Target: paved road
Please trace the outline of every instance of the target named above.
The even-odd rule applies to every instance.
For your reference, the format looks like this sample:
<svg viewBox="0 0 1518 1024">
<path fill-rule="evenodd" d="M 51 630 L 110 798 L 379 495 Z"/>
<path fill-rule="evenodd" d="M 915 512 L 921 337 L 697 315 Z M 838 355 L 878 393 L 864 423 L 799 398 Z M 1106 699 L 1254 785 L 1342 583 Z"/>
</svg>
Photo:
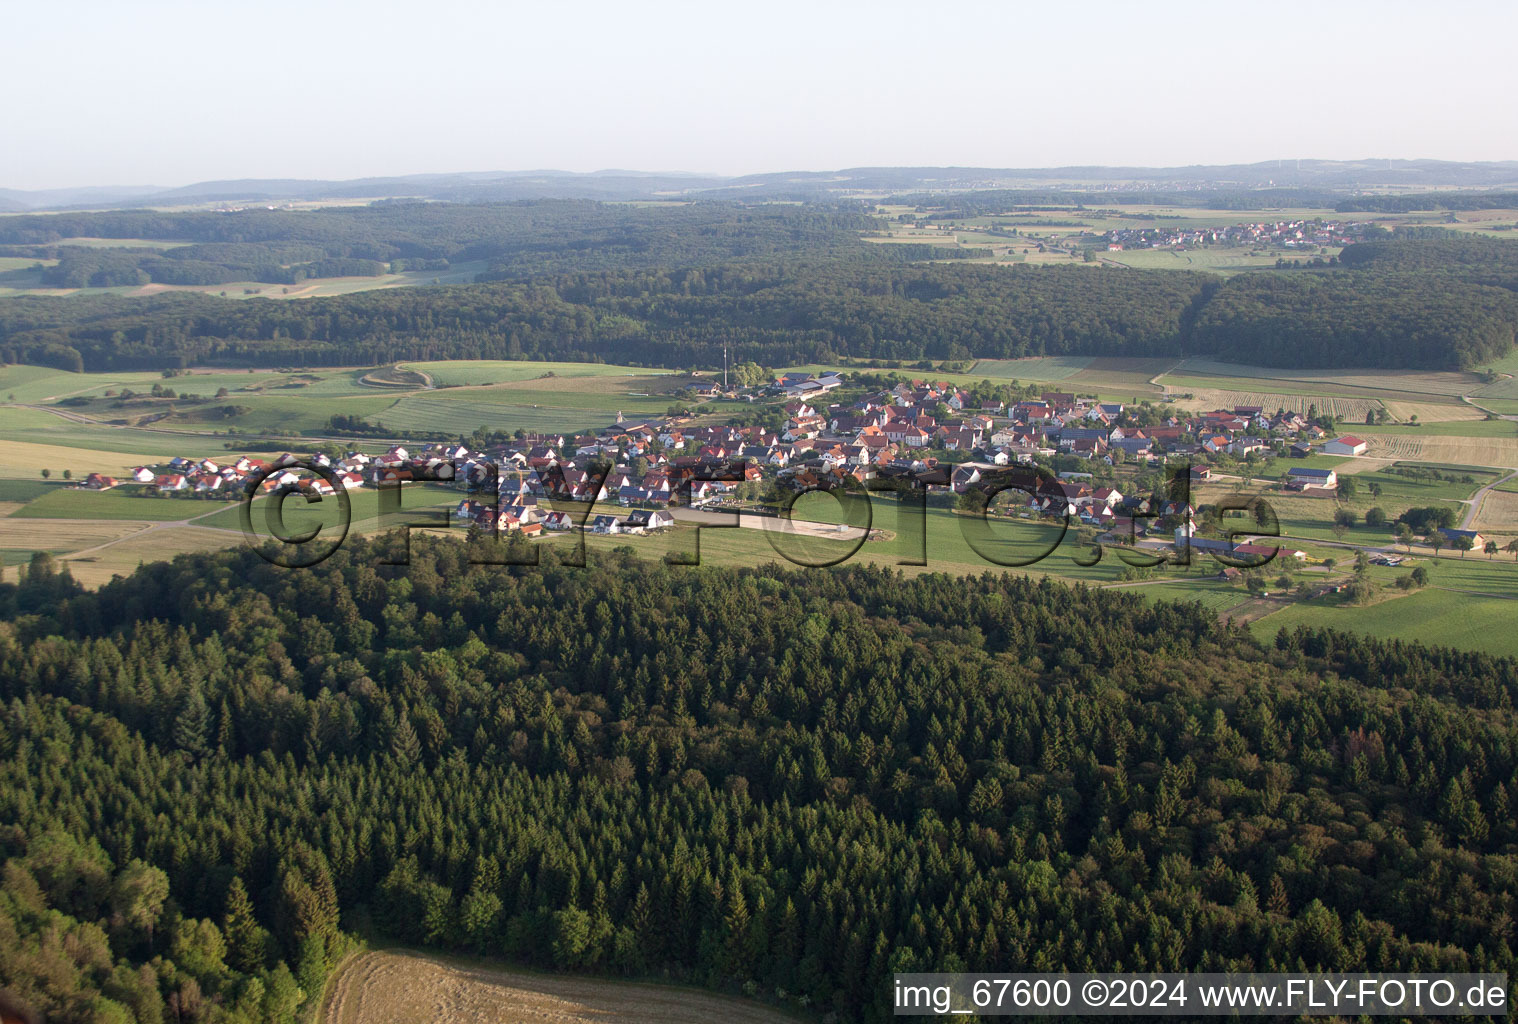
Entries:
<svg viewBox="0 0 1518 1024">
<path fill-rule="evenodd" d="M 1477 516 L 1484 500 L 1488 493 L 1499 485 L 1518 476 L 1518 472 L 1513 472 L 1479 489 L 1469 501 L 1469 506 L 1463 518 L 1459 528 L 1463 530 L 1469 530 Z"/>
</svg>

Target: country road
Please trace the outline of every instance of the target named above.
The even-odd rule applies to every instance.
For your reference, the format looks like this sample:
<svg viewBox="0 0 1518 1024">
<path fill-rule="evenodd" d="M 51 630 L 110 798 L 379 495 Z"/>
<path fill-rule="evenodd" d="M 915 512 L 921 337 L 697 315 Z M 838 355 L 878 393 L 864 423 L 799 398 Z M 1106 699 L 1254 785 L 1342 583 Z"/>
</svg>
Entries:
<svg viewBox="0 0 1518 1024">
<path fill-rule="evenodd" d="M 1459 529 L 1464 530 L 1470 530 L 1479 513 L 1482 504 L 1488 493 L 1503 483 L 1518 476 L 1518 470 L 1478 489 L 1468 502 L 1468 508 L 1462 520 Z"/>
</svg>

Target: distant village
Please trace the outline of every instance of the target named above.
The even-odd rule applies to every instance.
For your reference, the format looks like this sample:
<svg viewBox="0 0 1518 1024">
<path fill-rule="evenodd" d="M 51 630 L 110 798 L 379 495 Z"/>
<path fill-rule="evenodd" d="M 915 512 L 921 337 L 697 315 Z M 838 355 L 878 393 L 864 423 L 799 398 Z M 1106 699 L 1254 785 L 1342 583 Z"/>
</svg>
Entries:
<svg viewBox="0 0 1518 1024">
<path fill-rule="evenodd" d="M 691 396 L 768 402 L 784 411 L 782 427 L 695 424 L 691 416 L 617 422 L 585 434 L 529 433 L 480 451 L 460 442 L 396 445 L 379 454 L 240 456 L 218 459 L 173 458 L 167 464 L 138 466 L 124 481 L 94 472 L 81 485 L 95 491 L 136 484 L 142 494 L 227 498 L 309 488 L 319 494 L 416 481 L 443 483 L 464 491 L 452 515 L 483 530 L 528 535 L 576 527 L 583 517 L 551 509 L 545 499 L 564 499 L 606 507 L 585 525 L 595 533 L 636 535 L 673 526 L 672 508 L 705 506 L 791 491 L 826 490 L 890 476 L 931 493 L 963 494 L 1007 468 L 1044 466 L 1059 483 L 1030 487 L 1024 514 L 1059 517 L 1120 535 L 1143 536 L 1145 523 L 1162 514 L 1176 524 L 1176 543 L 1193 542 L 1190 505 L 1150 510 L 1149 498 L 1094 484 L 1095 471 L 1126 464 L 1149 468 L 1187 462 L 1193 482 L 1209 480 L 1216 462 L 1363 454 L 1367 443 L 1350 434 L 1331 437 L 1323 425 L 1297 413 L 1244 405 L 1191 415 L 1145 404 L 1140 410 L 1053 390 L 1010 402 L 974 397 L 973 390 L 944 382 L 909 380 L 844 401 L 833 400 L 850 382 L 839 372 L 782 375 L 763 387 L 725 388 L 715 380 L 692 385 Z M 1292 465 L 1284 471 L 1284 486 L 1304 496 L 1333 496 L 1338 481 L 1334 470 Z M 322 467 L 327 477 L 313 479 L 300 463 Z"/>
<path fill-rule="evenodd" d="M 1119 229 L 1106 232 L 1104 236 L 1109 251 L 1144 249 L 1182 248 L 1213 245 L 1292 249 L 1297 248 L 1341 247 L 1362 239 L 1368 225 L 1363 222 L 1297 219 L 1271 222 L 1242 223 L 1218 228 L 1162 227 Z"/>
</svg>

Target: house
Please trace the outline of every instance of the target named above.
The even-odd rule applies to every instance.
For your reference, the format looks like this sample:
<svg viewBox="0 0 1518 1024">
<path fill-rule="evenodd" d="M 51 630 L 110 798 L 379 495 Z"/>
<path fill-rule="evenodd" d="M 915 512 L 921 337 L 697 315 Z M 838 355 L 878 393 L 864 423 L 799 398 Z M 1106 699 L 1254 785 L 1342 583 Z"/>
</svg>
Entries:
<svg viewBox="0 0 1518 1024">
<path fill-rule="evenodd" d="M 1306 458 L 1311 456 L 1313 452 L 1312 446 L 1303 440 L 1292 444 L 1289 450 L 1290 457 L 1295 458 Z"/>
<path fill-rule="evenodd" d="M 1481 551 L 1487 541 L 1478 531 L 1449 528 L 1440 528 L 1439 532 L 1447 544 L 1458 547 L 1458 542 L 1463 539 L 1469 539 L 1472 545 L 1471 550 Z"/>
<path fill-rule="evenodd" d="M 599 534 L 615 535 L 622 532 L 622 523 L 617 517 L 610 515 L 601 515 L 595 517 L 592 523 L 592 531 Z"/>
<path fill-rule="evenodd" d="M 667 528 L 674 525 L 674 519 L 669 513 L 656 510 L 640 510 L 629 513 L 624 521 L 628 527 L 635 527 L 641 531 L 647 531 Z"/>
<path fill-rule="evenodd" d="M 914 425 L 902 428 L 899 434 L 900 442 L 909 447 L 926 447 L 930 440 L 930 435 L 920 427 Z M 887 428 L 887 437 L 890 437 L 891 428 Z"/>
<path fill-rule="evenodd" d="M 1124 437 L 1112 442 L 1110 447 L 1124 451 L 1128 456 L 1135 456 L 1150 453 L 1153 449 L 1153 441 L 1146 437 Z"/>
<path fill-rule="evenodd" d="M 1291 467 L 1288 471 L 1288 487 L 1299 489 L 1309 486 L 1324 488 L 1333 488 L 1337 486 L 1338 480 L 1336 472 L 1332 469 L 1323 469 L 1303 467 Z"/>
<path fill-rule="evenodd" d="M 1330 440 L 1323 445 L 1323 450 L 1326 454 L 1354 456 L 1363 455 L 1367 449 L 1367 442 L 1357 437 L 1350 435 L 1341 435 L 1340 437 Z"/>
<path fill-rule="evenodd" d="M 115 478 L 97 473 L 90 473 L 83 482 L 83 486 L 88 489 L 97 490 L 103 490 L 110 489 L 116 486 L 118 482 Z"/>
<path fill-rule="evenodd" d="M 1109 510 L 1123 501 L 1123 495 L 1113 487 L 1102 487 L 1093 492 L 1091 497 L 1093 505 L 1099 508 Z"/>
<path fill-rule="evenodd" d="M 548 514 L 541 525 L 550 530 L 566 530 L 571 529 L 576 525 L 568 512 L 556 511 Z"/>
<path fill-rule="evenodd" d="M 148 484 L 153 482 L 157 475 L 151 467 L 141 466 L 132 470 L 132 479 L 136 482 L 142 484 Z"/>
</svg>

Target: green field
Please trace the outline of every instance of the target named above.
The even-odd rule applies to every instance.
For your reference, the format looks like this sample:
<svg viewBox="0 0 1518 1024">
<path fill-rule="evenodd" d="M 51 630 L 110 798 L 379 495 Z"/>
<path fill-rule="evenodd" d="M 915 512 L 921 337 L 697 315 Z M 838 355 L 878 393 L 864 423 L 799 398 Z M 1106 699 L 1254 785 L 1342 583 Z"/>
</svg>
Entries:
<svg viewBox="0 0 1518 1024">
<path fill-rule="evenodd" d="M 1025 381 L 1061 381 L 1093 364 L 1093 357 L 1063 356 L 1048 356 L 1021 359 L 979 360 L 975 363 L 972 373 L 991 378 L 1014 379 Z"/>
<path fill-rule="evenodd" d="M 1518 566 L 1511 555 L 1503 553 L 1491 558 L 1478 551 L 1472 551 L 1464 557 L 1446 547 L 1438 557 L 1431 557 L 1429 549 L 1415 546 L 1416 558 L 1415 564 L 1423 566 L 1429 572 L 1432 586 L 1506 597 L 1518 597 Z M 1373 567 L 1370 575 L 1379 583 L 1390 585 L 1397 577 L 1410 571 L 1410 566 L 1394 567 Z"/>
<path fill-rule="evenodd" d="M 623 377 L 668 374 L 672 371 L 605 364 L 487 360 L 408 362 L 401 365 L 405 368 L 424 373 L 431 377 L 436 386 L 492 384 L 530 380 L 552 375 L 558 377 Z"/>
<path fill-rule="evenodd" d="M 1210 611 L 1221 613 L 1243 602 L 1248 596 L 1237 584 L 1210 578 L 1177 582 L 1147 583 L 1130 587 L 1115 588 L 1154 600 L 1163 600 L 1185 602 L 1199 602 Z"/>
<path fill-rule="evenodd" d="M 1353 498 L 1342 501 L 1323 497 L 1307 497 L 1262 487 L 1265 476 L 1249 487 L 1236 487 L 1230 483 L 1211 483 L 1197 487 L 1193 491 L 1194 500 L 1211 503 L 1224 496 L 1262 496 L 1274 511 L 1279 521 L 1282 536 L 1298 540 L 1338 540 L 1333 528 L 1335 511 L 1348 508 L 1356 513 L 1357 523 L 1349 528 L 1343 539 L 1347 543 L 1370 545 L 1389 545 L 1392 541 L 1392 526 L 1374 528 L 1364 525 L 1364 514 L 1370 508 L 1379 506 L 1391 521 L 1410 507 L 1448 505 L 1462 516 L 1466 506 L 1460 503 L 1472 496 L 1479 487 L 1496 479 L 1497 475 L 1489 471 L 1470 472 L 1476 483 L 1411 480 L 1384 469 L 1355 476 L 1356 492 Z M 1269 471 L 1271 476 L 1288 468 L 1278 463 Z M 1372 483 L 1381 489 L 1379 496 L 1369 493 Z M 1290 465 L 1299 466 L 1312 460 L 1291 460 Z"/>
<path fill-rule="evenodd" d="M 1498 408 L 1497 404 L 1484 400 L 1489 398 L 1518 403 L 1518 349 L 1501 359 L 1482 368 L 1504 375 L 1505 378 L 1481 387 L 1472 394 L 1479 399 L 1482 406 L 1492 408 L 1500 412 L 1518 411 L 1518 408 L 1512 409 Z"/>
<path fill-rule="evenodd" d="M 318 527 L 335 529 L 341 526 L 341 502 L 339 496 L 328 496 L 313 504 L 298 493 L 285 499 L 282 511 L 287 530 L 298 532 Z M 466 496 L 460 490 L 439 484 L 409 484 L 402 487 L 402 522 L 407 521 L 406 513 L 418 513 L 418 521 L 431 521 L 427 514 L 442 508 L 451 508 Z M 390 528 L 400 523 L 380 520 L 379 491 L 371 487 L 349 493 L 351 518 L 349 528 L 358 533 Z M 241 529 L 241 502 L 226 506 L 199 521 L 195 525 L 227 529 Z M 267 499 L 259 498 L 254 501 L 252 509 L 255 531 L 261 536 L 266 535 Z"/>
<path fill-rule="evenodd" d="M 43 411 L 0 406 L 0 441 L 21 444 L 39 444 L 78 449 L 75 464 L 55 467 L 72 469 L 81 476 L 91 471 L 111 468 L 92 458 L 93 452 L 115 452 L 141 457 L 142 461 L 165 460 L 176 455 L 202 457 L 227 454 L 223 441 L 193 432 L 180 433 L 140 428 L 116 428 L 101 424 L 72 422 Z"/>
<path fill-rule="evenodd" d="M 1391 639 L 1417 640 L 1508 656 L 1518 655 L 1518 601 L 1429 589 L 1404 596 L 1397 596 L 1366 607 L 1330 604 L 1327 598 L 1296 604 L 1251 623 L 1252 630 L 1262 641 L 1269 642 L 1280 627 L 1290 631 L 1298 625 L 1334 628 Z"/>
<path fill-rule="evenodd" d="M 662 416 L 671 404 L 670 397 L 641 398 L 623 394 L 602 395 L 569 393 L 539 394 L 527 391 L 498 391 L 473 390 L 455 395 L 444 392 L 426 392 L 409 395 L 368 418 L 388 432 L 402 437 L 408 431 L 440 431 L 467 435 L 480 428 L 491 430 L 574 431 L 612 426 L 620 410 L 628 419 Z"/>
<path fill-rule="evenodd" d="M 191 498 L 150 497 L 135 493 L 135 489 L 115 489 L 107 491 L 90 491 L 68 488 L 56 487 L 12 513 L 12 518 L 93 519 L 171 521 L 188 519 L 214 512 L 224 502 Z"/>
<path fill-rule="evenodd" d="M 0 366 L 0 397 L 17 405 L 56 406 L 59 413 L 0 406 L 0 438 L 156 455 L 206 454 L 204 440 L 234 430 L 243 433 L 296 437 L 326 434 L 330 417 L 339 414 L 358 418 L 396 434 L 447 432 L 467 435 L 479 428 L 575 431 L 610 425 L 620 411 L 628 418 L 658 417 L 682 397 L 687 378 L 664 371 L 595 364 L 485 361 L 411 364 L 410 368 L 428 376 L 437 387 L 380 387 L 362 383 L 373 368 L 325 368 L 316 370 L 196 371 L 171 378 L 144 372 L 81 374 L 29 366 Z M 154 398 L 148 394 L 155 385 L 175 391 L 176 398 Z M 186 402 L 185 395 L 201 396 L 205 402 Z"/>
<path fill-rule="evenodd" d="M 46 495 L 63 485 L 34 479 L 0 479 L 0 502 L 28 502 Z"/>
<path fill-rule="evenodd" d="M 1459 395 L 1469 393 L 1482 385 L 1477 375 L 1450 371 L 1415 371 L 1358 369 L 1294 370 L 1228 362 L 1202 357 L 1192 357 L 1180 362 L 1174 374 L 1167 374 L 1162 382 L 1173 386 L 1306 394 L 1324 394 L 1357 397 L 1387 397 L 1407 400 L 1413 395 L 1434 403 L 1443 399 L 1455 404 Z"/>
</svg>

